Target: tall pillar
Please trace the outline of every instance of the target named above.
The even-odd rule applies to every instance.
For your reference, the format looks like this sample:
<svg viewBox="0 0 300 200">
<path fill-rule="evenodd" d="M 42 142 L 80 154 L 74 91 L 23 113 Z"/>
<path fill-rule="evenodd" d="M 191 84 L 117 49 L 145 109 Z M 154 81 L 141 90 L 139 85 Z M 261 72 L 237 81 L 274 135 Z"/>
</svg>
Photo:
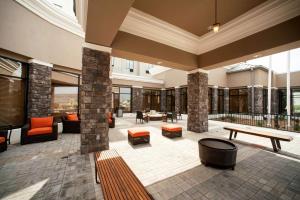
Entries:
<svg viewBox="0 0 300 200">
<path fill-rule="evenodd" d="M 287 73 L 286 84 L 287 90 L 286 88 L 287 94 L 286 92 L 286 97 L 287 107 L 286 105 L 287 113 L 288 117 L 286 118 L 288 119 L 287 122 L 287 126 L 290 127 L 291 123 L 291 117 L 290 119 L 291 111 L 291 95 L 290 91 L 291 93 L 290 86 L 290 67 L 291 63 L 290 56 L 290 51 L 288 51 L 287 54 Z"/>
<path fill-rule="evenodd" d="M 253 86 L 248 86 L 247 91 L 248 89 L 248 100 L 247 98 L 248 102 L 248 113 L 254 113 L 254 108 L 252 111 L 252 104 L 253 106 L 252 100 L 253 102 L 252 94 L 252 90 L 253 92 L 252 87 Z"/>
<path fill-rule="evenodd" d="M 89 46 L 83 48 L 82 71 L 82 83 L 80 91 L 81 125 L 81 154 L 109 149 L 108 126 L 108 121 L 107 117 L 108 113 L 111 109 L 112 93 L 112 83 L 109 77 L 110 67 L 110 49 L 90 44 Z"/>
<path fill-rule="evenodd" d="M 30 66 L 29 64 L 28 97 L 28 118 L 33 117 L 42 117 L 47 116 L 52 114 L 51 103 L 51 77 L 52 69 L 53 65 L 51 64 L 40 61 L 39 60 L 31 59 L 30 61 L 29 59 Z"/>
<path fill-rule="evenodd" d="M 272 88 L 271 93 L 271 113 L 273 114 L 277 114 L 278 112 L 278 100 L 279 102 L 278 95 L 278 89 L 276 88 Z"/>
<path fill-rule="evenodd" d="M 137 111 L 142 111 L 143 109 L 143 88 L 140 86 L 132 86 L 132 112 L 135 113 Z"/>
<path fill-rule="evenodd" d="M 262 114 L 263 112 L 263 86 L 255 86 L 254 89 L 254 113 L 258 114 Z"/>
<path fill-rule="evenodd" d="M 212 107 L 212 114 L 217 114 L 218 112 L 218 86 L 213 86 L 212 89 L 212 105 L 211 103 Z"/>
<path fill-rule="evenodd" d="M 161 96 L 160 100 L 161 104 L 161 112 L 166 112 L 166 91 L 163 87 L 161 90 Z"/>
<path fill-rule="evenodd" d="M 224 88 L 224 113 L 229 113 L 229 88 Z"/>
<path fill-rule="evenodd" d="M 179 113 L 181 111 L 180 104 L 181 106 L 180 99 L 180 87 L 175 87 L 175 112 Z"/>
<path fill-rule="evenodd" d="M 199 133 L 208 131 L 208 74 L 206 71 L 198 69 L 198 70 L 193 71 L 188 74 L 188 118 L 187 127 L 188 131 L 198 132 Z"/>
</svg>

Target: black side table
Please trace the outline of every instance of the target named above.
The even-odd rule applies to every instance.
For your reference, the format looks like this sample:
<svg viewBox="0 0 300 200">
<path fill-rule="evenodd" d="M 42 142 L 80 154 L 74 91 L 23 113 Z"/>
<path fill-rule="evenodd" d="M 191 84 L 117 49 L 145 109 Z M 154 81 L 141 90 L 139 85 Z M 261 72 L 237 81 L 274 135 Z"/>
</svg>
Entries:
<svg viewBox="0 0 300 200">
<path fill-rule="evenodd" d="M 14 127 L 13 125 L 5 125 L 7 126 L 2 126 L 1 125 L 0 130 L 6 130 L 8 134 L 7 137 L 7 144 L 10 144 L 10 140 L 12 132 L 12 131 Z"/>
</svg>

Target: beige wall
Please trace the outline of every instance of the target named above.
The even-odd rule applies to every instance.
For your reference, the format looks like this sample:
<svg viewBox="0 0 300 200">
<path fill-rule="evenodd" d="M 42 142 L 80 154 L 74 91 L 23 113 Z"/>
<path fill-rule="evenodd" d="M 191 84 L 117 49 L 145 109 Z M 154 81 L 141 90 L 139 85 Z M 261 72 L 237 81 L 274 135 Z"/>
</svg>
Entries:
<svg viewBox="0 0 300 200">
<path fill-rule="evenodd" d="M 10 51 L 32 58 L 38 59 L 42 61 L 64 66 L 81 69 L 81 65 L 82 53 L 81 53 L 83 38 L 80 37 L 53 25 L 42 19 L 14 1 L 10 0 L 0 0 L 0 22 L 1 26 L 0 31 L 0 48 Z"/>
<path fill-rule="evenodd" d="M 187 75 L 186 71 L 179 70 L 175 69 L 171 69 L 159 74 L 152 76 L 157 79 L 164 80 L 165 82 L 164 86 L 165 88 L 174 87 L 178 86 L 187 85 Z"/>
<path fill-rule="evenodd" d="M 279 88 L 282 87 L 286 87 L 286 74 L 278 74 L 276 75 L 275 86 Z M 300 71 L 296 72 L 294 72 L 290 74 L 291 86 L 291 87 L 300 86 Z"/>
<path fill-rule="evenodd" d="M 208 76 L 208 85 L 214 85 L 223 87 L 227 87 L 227 82 L 226 69 L 224 68 L 219 68 L 211 70 L 210 69 Z"/>
</svg>

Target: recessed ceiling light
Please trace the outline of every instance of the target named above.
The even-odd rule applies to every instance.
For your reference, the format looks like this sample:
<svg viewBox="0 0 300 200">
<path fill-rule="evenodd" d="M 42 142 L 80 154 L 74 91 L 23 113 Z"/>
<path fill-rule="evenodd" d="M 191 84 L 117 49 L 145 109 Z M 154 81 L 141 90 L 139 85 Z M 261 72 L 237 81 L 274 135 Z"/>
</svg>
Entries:
<svg viewBox="0 0 300 200">
<path fill-rule="evenodd" d="M 257 54 L 252 57 L 256 58 L 260 56 L 260 55 L 261 54 Z"/>
<path fill-rule="evenodd" d="M 160 61 L 157 62 L 158 66 L 159 65 L 163 63 Z"/>
</svg>

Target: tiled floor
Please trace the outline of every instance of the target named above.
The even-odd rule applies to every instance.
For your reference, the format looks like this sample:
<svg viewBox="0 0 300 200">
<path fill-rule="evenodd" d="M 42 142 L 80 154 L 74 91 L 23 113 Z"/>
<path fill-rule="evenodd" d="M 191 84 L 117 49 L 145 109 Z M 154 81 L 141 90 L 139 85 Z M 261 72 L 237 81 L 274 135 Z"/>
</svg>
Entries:
<svg viewBox="0 0 300 200">
<path fill-rule="evenodd" d="M 209 121 L 210 132 L 203 134 L 198 134 L 186 131 L 186 120 L 181 120 L 177 122 L 184 127 L 183 138 L 169 139 L 161 136 L 161 122 L 153 122 L 137 125 L 132 114 L 125 117 L 116 119 L 116 128 L 110 130 L 110 148 L 116 149 L 153 196 L 157 199 L 300 199 L 300 160 L 272 153 L 270 147 L 269 140 L 238 135 L 238 149 L 237 165 L 234 171 L 215 169 L 201 165 L 199 160 L 197 140 L 204 137 L 228 137 L 228 133 L 222 130 L 222 124 Z M 93 158 L 92 154 L 88 155 L 80 155 L 79 151 L 80 141 L 80 135 L 65 134 L 56 141 L 21 146 L 17 145 L 10 145 L 8 151 L 0 154 L 0 199 L 102 199 L 102 193 L 99 185 L 95 184 Z M 143 126 L 151 131 L 151 141 L 149 145 L 131 146 L 127 141 L 127 129 L 136 126 Z M 284 154 L 289 154 L 295 157 L 299 156 L 299 137 L 295 134 L 286 132 L 282 134 L 292 134 L 296 139 L 292 142 L 287 144 L 283 143 Z M 265 146 L 266 150 L 245 144 L 245 141 Z"/>
</svg>

